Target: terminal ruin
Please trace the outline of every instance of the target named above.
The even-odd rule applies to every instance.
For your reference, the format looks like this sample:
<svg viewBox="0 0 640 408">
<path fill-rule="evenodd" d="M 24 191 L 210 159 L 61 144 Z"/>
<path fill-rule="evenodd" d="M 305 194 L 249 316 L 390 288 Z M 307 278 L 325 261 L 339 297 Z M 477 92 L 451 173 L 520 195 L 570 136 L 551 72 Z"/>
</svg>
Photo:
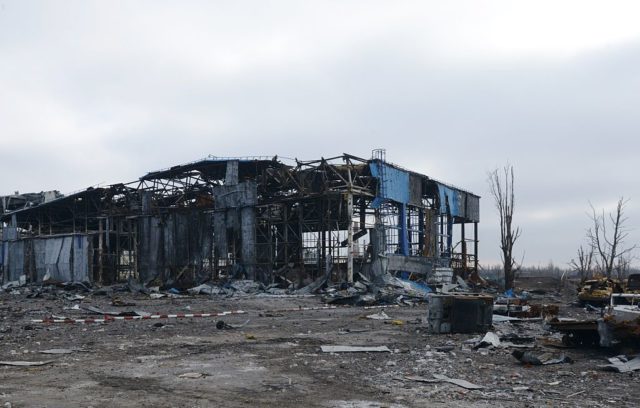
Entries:
<svg viewBox="0 0 640 408">
<path fill-rule="evenodd" d="M 387 162 L 384 150 L 375 150 L 369 160 L 347 154 L 308 161 L 270 157 L 221 158 L 210 156 L 201 160 L 146 174 L 133 182 L 93 188 L 63 196 L 57 192 L 3 197 L 0 263 L 4 282 L 20 280 L 39 283 L 45 278 L 65 282 L 83 282 L 105 285 L 132 280 L 145 284 L 191 284 L 228 277 L 252 279 L 267 283 L 285 280 L 299 285 L 324 275 L 334 282 L 353 282 L 356 275 L 371 277 L 379 267 L 398 273 L 428 275 L 437 270 L 447 270 L 465 278 L 478 272 L 479 196 Z"/>
</svg>

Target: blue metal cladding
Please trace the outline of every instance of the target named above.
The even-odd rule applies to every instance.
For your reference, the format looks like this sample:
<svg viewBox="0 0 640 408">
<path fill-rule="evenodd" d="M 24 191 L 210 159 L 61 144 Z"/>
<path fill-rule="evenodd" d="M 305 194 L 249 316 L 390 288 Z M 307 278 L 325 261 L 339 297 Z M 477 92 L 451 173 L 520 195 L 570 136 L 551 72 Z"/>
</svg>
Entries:
<svg viewBox="0 0 640 408">
<path fill-rule="evenodd" d="M 411 185 L 411 174 L 407 171 L 397 168 L 376 160 L 369 163 L 371 174 L 379 180 L 379 190 L 376 197 L 372 203 L 372 208 L 377 208 L 386 200 L 393 201 L 400 204 L 410 204 L 412 192 Z M 443 184 L 433 181 L 437 185 L 440 206 L 439 209 L 440 214 L 446 214 L 453 217 L 463 218 L 473 222 L 479 222 L 479 197 L 473 195 L 457 189 L 449 187 Z"/>
<path fill-rule="evenodd" d="M 438 187 L 440 206 L 440 214 L 448 214 L 451 216 L 464 217 L 466 216 L 464 208 L 464 195 L 459 191 L 448 187 L 438 183 Z"/>
<path fill-rule="evenodd" d="M 447 214 L 454 217 L 459 217 L 471 222 L 479 222 L 479 197 L 473 195 L 438 183 L 438 190 L 440 206 L 439 210 L 441 214 Z"/>
<path fill-rule="evenodd" d="M 379 190 L 376 197 L 372 203 L 372 208 L 378 208 L 383 201 L 390 200 L 399 203 L 398 230 L 398 239 L 399 249 L 402 255 L 409 255 L 408 235 L 407 226 L 407 205 L 410 199 L 410 176 L 409 172 L 395 168 L 378 161 L 374 161 L 370 162 L 371 175 L 379 179 Z"/>
<path fill-rule="evenodd" d="M 396 202 L 399 211 L 398 218 L 398 252 L 404 255 L 409 255 L 409 247 L 407 221 L 407 206 L 412 202 L 412 191 L 414 195 L 413 200 L 414 205 L 422 196 L 420 183 L 415 183 L 413 192 L 410 172 L 391 166 L 378 160 L 374 160 L 369 163 L 371 174 L 378 179 L 379 187 L 377 194 L 371 205 L 374 208 L 379 208 L 382 203 L 386 201 Z M 432 181 L 437 186 L 438 192 L 440 214 L 449 216 L 446 227 L 447 241 L 447 246 L 451 251 L 452 243 L 452 231 L 455 217 L 475 222 L 479 221 L 479 198 L 463 191 L 449 187 L 438 182 Z"/>
<path fill-rule="evenodd" d="M 372 175 L 380 180 L 380 186 L 378 196 L 371 205 L 376 209 L 385 200 L 391 200 L 400 203 L 408 203 L 410 199 L 409 178 L 409 172 L 399 169 L 377 161 L 372 161 L 370 164 L 370 170 Z"/>
</svg>

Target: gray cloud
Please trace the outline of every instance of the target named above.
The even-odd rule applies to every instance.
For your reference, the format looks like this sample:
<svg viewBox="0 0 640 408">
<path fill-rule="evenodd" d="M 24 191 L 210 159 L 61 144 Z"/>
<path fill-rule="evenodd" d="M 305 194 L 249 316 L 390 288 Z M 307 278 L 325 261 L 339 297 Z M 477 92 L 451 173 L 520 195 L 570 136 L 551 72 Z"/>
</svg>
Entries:
<svg viewBox="0 0 640 408">
<path fill-rule="evenodd" d="M 487 264 L 498 260 L 496 221 L 486 184 L 486 171 L 509 162 L 515 165 L 517 177 L 517 220 L 524 230 L 521 243 L 528 263 L 568 262 L 585 233 L 589 200 L 597 206 L 607 205 L 623 195 L 632 199 L 628 212 L 632 228 L 640 223 L 640 193 L 634 166 L 640 128 L 640 72 L 640 40 L 633 36 L 613 44 L 562 56 L 531 52 L 507 54 L 492 49 L 466 54 L 471 45 L 459 43 L 447 30 L 447 22 L 430 21 L 429 9 L 408 1 L 396 9 L 378 2 L 305 6 L 297 2 L 285 3 L 191 3 L 189 7 L 169 2 L 131 3 L 47 2 L 41 3 L 7 2 L 0 12 L 0 140 L 0 193 L 56 188 L 68 192 L 101 182 L 130 181 L 149 171 L 213 154 L 220 156 L 269 155 L 310 158 L 347 152 L 368 157 L 372 148 L 387 147 L 389 160 L 483 195 L 480 254 Z M 465 19 L 457 9 L 445 16 Z M 631 239 L 640 242 L 637 229 Z"/>
</svg>

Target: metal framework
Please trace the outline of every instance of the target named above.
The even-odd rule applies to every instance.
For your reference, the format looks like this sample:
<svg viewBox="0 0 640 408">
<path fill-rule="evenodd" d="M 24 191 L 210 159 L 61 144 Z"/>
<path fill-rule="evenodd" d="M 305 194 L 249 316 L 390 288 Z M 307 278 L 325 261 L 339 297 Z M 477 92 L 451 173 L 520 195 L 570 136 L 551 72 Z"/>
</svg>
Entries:
<svg viewBox="0 0 640 408">
<path fill-rule="evenodd" d="M 5 213 L 0 217 L 3 227 L 0 263 L 5 281 L 18 279 L 22 274 L 35 283 L 47 274 L 61 280 L 82 280 L 106 284 L 133 278 L 148 284 L 175 285 L 240 276 L 270 282 L 283 279 L 300 282 L 328 273 L 334 281 L 353 282 L 355 274 L 369 275 L 374 260 L 380 257 L 403 257 L 421 260 L 425 273 L 436 267 L 450 267 L 463 276 L 477 272 L 479 197 L 387 162 L 383 150 L 376 150 L 369 160 L 347 154 L 310 161 L 291 160 L 287 165 L 276 157 L 219 158 L 210 156 L 202 160 L 149 173 L 132 183 L 93 188 Z M 466 229 L 471 224 L 473 236 L 467 237 Z"/>
</svg>

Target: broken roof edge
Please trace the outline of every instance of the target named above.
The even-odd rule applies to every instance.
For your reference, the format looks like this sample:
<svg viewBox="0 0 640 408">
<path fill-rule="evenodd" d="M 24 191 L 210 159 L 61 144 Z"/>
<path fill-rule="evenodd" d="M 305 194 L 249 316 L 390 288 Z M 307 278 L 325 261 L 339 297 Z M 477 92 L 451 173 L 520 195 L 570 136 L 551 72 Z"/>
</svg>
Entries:
<svg viewBox="0 0 640 408">
<path fill-rule="evenodd" d="M 0 221 L 5 222 L 10 221 L 12 216 L 16 214 L 25 213 L 56 205 L 64 202 L 73 200 L 93 194 L 101 194 L 119 187 L 127 187 L 139 183 L 136 181 L 132 182 L 124 183 L 117 183 L 105 186 L 101 186 L 97 185 L 88 187 L 82 190 L 79 190 L 46 202 L 31 206 L 18 209 L 0 214 Z M 135 188 L 129 187 L 131 189 Z"/>
<path fill-rule="evenodd" d="M 147 181 L 155 179 L 159 179 L 165 176 L 177 175 L 182 171 L 196 170 L 197 166 L 201 165 L 223 163 L 230 161 L 238 161 L 242 163 L 262 162 L 263 163 L 276 163 L 283 167 L 290 167 L 281 160 L 283 159 L 292 162 L 292 168 L 294 163 L 297 167 L 310 166 L 324 162 L 329 162 L 341 159 L 345 161 L 348 159 L 368 163 L 376 161 L 380 161 L 387 165 L 420 177 L 451 189 L 455 190 L 480 198 L 480 196 L 468 190 L 426 175 L 415 171 L 410 170 L 398 164 L 374 158 L 367 159 L 346 153 L 339 155 L 310 160 L 304 160 L 297 158 L 292 158 L 275 155 L 273 156 L 251 156 L 225 157 L 209 155 L 204 158 L 190 162 L 155 171 L 150 172 L 139 178 L 139 181 Z"/>
<path fill-rule="evenodd" d="M 346 153 L 341 155 L 309 161 L 303 161 L 296 158 L 292 158 L 275 155 L 273 156 L 251 156 L 229 157 L 221 157 L 209 155 L 199 160 L 173 166 L 169 168 L 148 173 L 137 180 L 124 183 L 117 183 L 105 186 L 98 184 L 57 198 L 50 201 L 0 214 L 0 221 L 4 221 L 11 220 L 11 216 L 18 213 L 27 212 L 53 205 L 69 200 L 74 199 L 95 191 L 108 191 L 120 186 L 124 187 L 134 185 L 144 181 L 148 181 L 161 178 L 164 175 L 176 174 L 190 170 L 196 170 L 198 165 L 215 164 L 225 163 L 229 161 L 239 161 L 242 163 L 255 163 L 274 164 L 280 167 L 286 167 L 293 168 L 294 166 L 283 163 L 282 159 L 293 162 L 297 165 L 310 165 L 326 161 L 330 161 L 338 159 L 359 161 L 363 163 L 380 162 L 397 169 L 420 177 L 426 180 L 475 197 L 480 198 L 480 196 L 471 192 L 448 183 L 443 182 L 424 174 L 413 171 L 391 162 L 374 158 L 370 159 L 366 159 Z"/>
<path fill-rule="evenodd" d="M 340 159 L 344 160 L 349 159 L 362 162 L 362 163 L 381 162 L 389 166 L 394 168 L 422 178 L 424 179 L 457 191 L 479 198 L 482 197 L 466 189 L 456 186 L 452 184 L 443 182 L 437 179 L 415 171 L 410 170 L 398 164 L 376 158 L 366 159 L 353 155 L 344 152 L 342 155 L 325 158 L 322 158 L 314 160 L 306 160 L 294 159 L 299 166 L 308 166 L 323 162 L 330 162 L 334 160 Z"/>
<path fill-rule="evenodd" d="M 251 156 L 229 157 L 220 157 L 212 155 L 209 155 L 204 158 L 190 162 L 180 164 L 148 173 L 139 178 L 139 181 L 147 181 L 161 179 L 168 177 L 171 178 L 188 171 L 196 170 L 202 166 L 226 163 L 230 161 L 237 161 L 241 163 L 254 163 L 273 164 L 279 167 L 290 167 L 281 161 L 281 159 L 291 160 L 293 159 L 277 156 L 279 155 L 269 156 Z"/>
<path fill-rule="evenodd" d="M 466 194 L 479 198 L 482 197 L 466 189 L 461 188 L 452 184 L 443 182 L 438 179 L 426 175 L 415 171 L 410 170 L 404 167 L 394 163 L 377 159 L 370 159 L 369 162 L 380 162 L 385 164 L 398 170 L 404 171 L 408 173 L 425 179 L 428 181 L 441 185 L 450 189 L 459 191 Z"/>
<path fill-rule="evenodd" d="M 12 215 L 32 211 L 36 209 L 41 208 L 52 205 L 72 199 L 87 195 L 88 193 L 96 191 L 104 190 L 104 187 L 88 187 L 88 188 L 65 195 L 52 200 L 31 206 L 18 209 L 13 211 L 9 211 L 2 214 L 0 214 L 0 220 L 5 221 L 10 220 Z"/>
<path fill-rule="evenodd" d="M 437 179 L 431 178 L 430 177 L 430 181 L 434 182 L 437 184 L 441 185 L 450 189 L 459 191 L 466 194 L 479 198 L 481 198 L 481 196 L 467 190 L 448 183 L 443 182 Z"/>
</svg>

